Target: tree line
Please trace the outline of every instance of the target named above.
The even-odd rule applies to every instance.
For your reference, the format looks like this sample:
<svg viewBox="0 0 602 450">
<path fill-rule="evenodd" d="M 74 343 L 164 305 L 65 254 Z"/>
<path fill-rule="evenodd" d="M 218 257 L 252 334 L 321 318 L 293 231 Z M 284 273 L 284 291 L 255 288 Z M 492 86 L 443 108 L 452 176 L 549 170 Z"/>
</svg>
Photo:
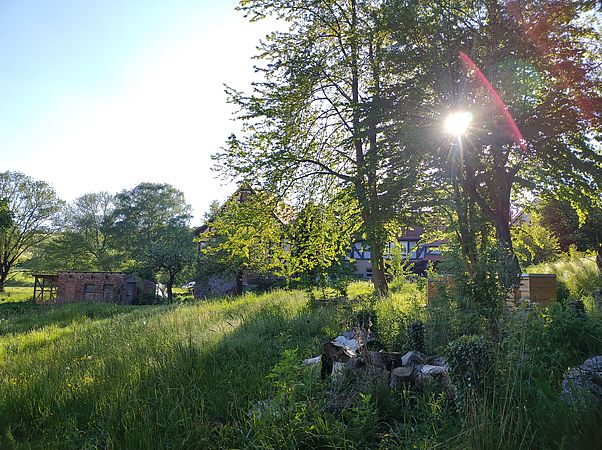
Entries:
<svg viewBox="0 0 602 450">
<path fill-rule="evenodd" d="M 533 238 L 511 232 L 512 206 L 537 202 L 566 219 L 575 244 L 596 251 L 598 264 L 602 268 L 601 212 L 602 208 L 602 54 L 600 16 L 593 1 L 558 0 L 547 2 L 506 0 L 436 1 L 395 0 L 242 0 L 238 7 L 251 21 L 274 16 L 284 25 L 259 43 L 256 69 L 263 77 L 248 93 L 227 87 L 228 100 L 237 106 L 242 132 L 230 136 L 223 149 L 214 156 L 216 169 L 240 182 L 259 187 L 261 201 L 216 208 L 197 267 L 197 278 L 206 273 L 230 270 L 239 279 L 244 271 L 272 269 L 288 280 L 312 266 L 326 267 L 338 258 L 327 256 L 321 264 L 304 255 L 343 253 L 341 242 L 360 235 L 370 248 L 375 291 L 387 293 L 386 245 L 405 227 L 422 223 L 434 235 L 444 229 L 460 257 L 459 265 L 476 292 L 494 276 L 497 284 L 512 286 L 530 254 L 514 247 Z M 83 268 L 126 268 L 145 274 L 164 273 L 169 282 L 182 268 L 174 250 L 195 247 L 183 242 L 191 215 L 182 195 L 171 186 L 145 183 L 116 195 L 94 194 L 82 197 L 64 209 L 48 185 L 8 171 L 2 180 L 0 220 L 3 253 L 0 271 L 0 289 L 10 269 L 32 249 L 31 261 L 41 270 L 56 261 Z M 283 203 L 291 203 L 299 218 L 287 225 L 285 236 L 270 224 Z M 444 129 L 445 119 L 453 112 L 468 112 L 473 118 L 464 132 Z M 546 226 L 562 241 L 568 231 L 551 219 Z"/>
</svg>

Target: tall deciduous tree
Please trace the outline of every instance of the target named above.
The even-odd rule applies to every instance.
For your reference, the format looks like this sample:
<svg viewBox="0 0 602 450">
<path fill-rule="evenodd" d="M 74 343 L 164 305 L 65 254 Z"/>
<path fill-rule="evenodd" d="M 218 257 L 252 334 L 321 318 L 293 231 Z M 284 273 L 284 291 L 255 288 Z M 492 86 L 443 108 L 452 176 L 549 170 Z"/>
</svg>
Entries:
<svg viewBox="0 0 602 450">
<path fill-rule="evenodd" d="M 391 66 L 388 56 L 392 42 L 384 24 L 383 9 L 385 1 L 339 0 L 308 1 L 300 0 L 242 0 L 239 7 L 253 20 L 269 15 L 277 16 L 287 24 L 288 30 L 270 34 L 259 48 L 259 59 L 266 64 L 259 69 L 266 81 L 256 84 L 252 95 L 246 95 L 229 88 L 230 100 L 241 108 L 240 118 L 245 122 L 243 137 L 230 137 L 226 150 L 215 157 L 222 170 L 249 179 L 258 180 L 277 192 L 293 189 L 313 194 L 338 191 L 343 187 L 350 187 L 358 204 L 365 233 L 371 249 L 373 281 L 378 292 L 387 292 L 383 254 L 388 238 L 387 225 L 394 220 L 400 204 L 406 206 L 415 196 L 416 179 L 423 172 L 418 168 L 420 157 L 416 147 L 407 146 L 399 137 L 398 99 L 394 92 L 398 76 Z"/>
<path fill-rule="evenodd" d="M 602 103 L 599 60 L 588 48 L 588 38 L 600 42 L 599 32 L 578 17 L 593 3 L 560 0 L 552 2 L 486 0 L 474 2 L 408 2 L 395 0 L 390 3 L 391 19 L 401 21 L 406 16 L 416 18 L 416 26 L 399 27 L 395 36 L 397 57 L 401 70 L 409 75 L 405 91 L 419 87 L 417 92 L 423 101 L 414 108 L 426 118 L 417 128 L 416 137 L 424 136 L 421 147 L 434 149 L 441 159 L 439 167 L 452 166 L 455 171 L 451 178 L 453 195 L 463 203 L 467 196 L 494 225 L 502 259 L 506 266 L 506 283 L 515 283 L 520 268 L 513 250 L 510 230 L 511 194 L 520 186 L 535 190 L 559 180 L 575 189 L 599 190 L 602 156 L 589 138 L 600 133 Z M 442 132 L 444 113 L 456 109 L 471 111 L 474 119 L 459 145 L 450 144 L 455 138 L 445 138 Z"/>
<path fill-rule="evenodd" d="M 173 298 L 173 286 L 177 275 L 195 262 L 196 251 L 195 247 L 192 243 L 193 235 L 192 230 L 183 225 L 171 224 L 167 224 L 159 228 L 153 241 L 149 243 L 146 256 L 148 265 L 155 270 L 164 273 L 166 280 L 167 299 L 170 303 Z"/>
<path fill-rule="evenodd" d="M 166 270 L 168 274 L 168 282 L 173 283 L 173 275 L 182 269 L 176 269 L 189 261 L 189 252 L 184 243 L 183 235 L 188 232 L 190 249 L 194 249 L 193 238 L 188 226 L 191 217 L 190 206 L 186 203 L 184 194 L 169 184 L 142 183 L 132 189 L 123 191 L 116 196 L 115 207 L 112 216 L 111 232 L 117 243 L 118 248 L 125 254 L 128 260 L 127 264 L 130 270 L 139 272 L 142 276 L 154 278 L 159 271 Z"/>
<path fill-rule="evenodd" d="M 28 250 L 38 245 L 49 237 L 56 229 L 55 222 L 58 217 L 62 204 L 52 187 L 43 181 L 37 181 L 21 173 L 8 171 L 0 174 L 0 197 L 8 206 L 11 220 L 5 228 L 0 239 L 0 292 L 4 291 L 4 285 L 11 271 Z"/>
</svg>

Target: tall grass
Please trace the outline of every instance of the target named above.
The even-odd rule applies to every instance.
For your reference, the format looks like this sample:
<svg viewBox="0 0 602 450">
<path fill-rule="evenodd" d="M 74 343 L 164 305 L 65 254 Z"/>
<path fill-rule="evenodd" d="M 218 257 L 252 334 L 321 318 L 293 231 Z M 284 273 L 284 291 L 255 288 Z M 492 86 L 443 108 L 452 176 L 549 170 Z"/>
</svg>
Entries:
<svg viewBox="0 0 602 450">
<path fill-rule="evenodd" d="M 492 351 L 481 390 L 459 389 L 457 396 L 433 383 L 394 392 L 388 388 L 386 376 L 367 382 L 348 372 L 338 384 L 319 380 L 319 366 L 302 367 L 301 360 L 320 354 L 323 342 L 350 326 L 352 318 L 368 312 L 375 318 L 375 331 L 390 350 L 404 352 L 412 347 L 407 325 L 419 319 L 424 325 L 425 352 L 431 357 L 442 355 L 450 342 L 466 334 L 486 334 L 488 327 L 449 299 L 427 304 L 420 284 L 397 281 L 389 298 L 374 297 L 367 283 L 352 284 L 350 301 L 322 305 L 310 302 L 304 292 L 278 292 L 172 305 L 127 306 L 84 303 L 56 306 L 15 303 L 0 304 L 0 448 L 236 448 L 269 449 L 321 448 L 340 449 L 430 448 L 455 449 L 600 448 L 602 411 L 576 411 L 561 401 L 561 381 L 568 368 L 579 364 L 589 356 L 602 353 L 602 321 L 598 313 L 574 311 L 569 304 L 502 318 L 500 339 L 489 339 Z"/>
<path fill-rule="evenodd" d="M 24 308 L 19 312 L 3 310 L 0 336 L 0 447 L 75 448 L 101 447 L 114 448 L 200 448 L 212 446 L 214 424 L 231 424 L 241 420 L 254 402 L 269 397 L 271 385 L 266 377 L 285 349 L 298 349 L 300 358 L 314 355 L 319 349 L 324 327 L 335 319 L 327 309 L 308 309 L 303 294 L 275 292 L 264 296 L 246 295 L 239 298 L 181 306 L 125 306 L 86 304 Z"/>
<path fill-rule="evenodd" d="M 18 302 L 29 301 L 33 296 L 33 287 L 5 287 L 4 292 L 0 292 L 0 303 L 11 302 Z"/>
</svg>

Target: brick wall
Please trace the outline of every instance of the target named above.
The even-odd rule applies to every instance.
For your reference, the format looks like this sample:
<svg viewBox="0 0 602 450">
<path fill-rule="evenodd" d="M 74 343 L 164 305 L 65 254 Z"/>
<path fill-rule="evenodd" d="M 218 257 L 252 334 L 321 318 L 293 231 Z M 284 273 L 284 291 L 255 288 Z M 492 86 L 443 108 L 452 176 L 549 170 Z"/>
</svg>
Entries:
<svg viewBox="0 0 602 450">
<path fill-rule="evenodd" d="M 101 302 L 130 304 L 138 298 L 152 298 L 155 294 L 155 283 L 148 280 L 143 280 L 125 273 L 105 272 L 61 272 L 58 277 L 57 296 L 57 303 L 70 303 L 84 300 Z"/>
</svg>

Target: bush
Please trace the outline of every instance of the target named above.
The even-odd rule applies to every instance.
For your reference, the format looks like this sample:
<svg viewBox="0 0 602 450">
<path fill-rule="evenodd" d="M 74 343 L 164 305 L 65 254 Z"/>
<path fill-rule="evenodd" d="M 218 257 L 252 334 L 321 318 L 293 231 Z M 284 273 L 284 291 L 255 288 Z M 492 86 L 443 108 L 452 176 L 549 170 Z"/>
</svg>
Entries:
<svg viewBox="0 0 602 450">
<path fill-rule="evenodd" d="M 412 349 L 417 351 L 424 352 L 424 338 L 425 330 L 423 321 L 416 320 L 411 322 L 408 327 L 408 336 L 412 345 Z"/>
<path fill-rule="evenodd" d="M 491 360 L 491 350 L 484 336 L 478 335 L 467 335 L 459 338 L 449 343 L 446 349 L 446 353 L 447 361 L 450 367 L 450 374 L 453 380 L 462 388 L 481 390 L 484 388 L 486 378 L 490 368 Z"/>
</svg>

